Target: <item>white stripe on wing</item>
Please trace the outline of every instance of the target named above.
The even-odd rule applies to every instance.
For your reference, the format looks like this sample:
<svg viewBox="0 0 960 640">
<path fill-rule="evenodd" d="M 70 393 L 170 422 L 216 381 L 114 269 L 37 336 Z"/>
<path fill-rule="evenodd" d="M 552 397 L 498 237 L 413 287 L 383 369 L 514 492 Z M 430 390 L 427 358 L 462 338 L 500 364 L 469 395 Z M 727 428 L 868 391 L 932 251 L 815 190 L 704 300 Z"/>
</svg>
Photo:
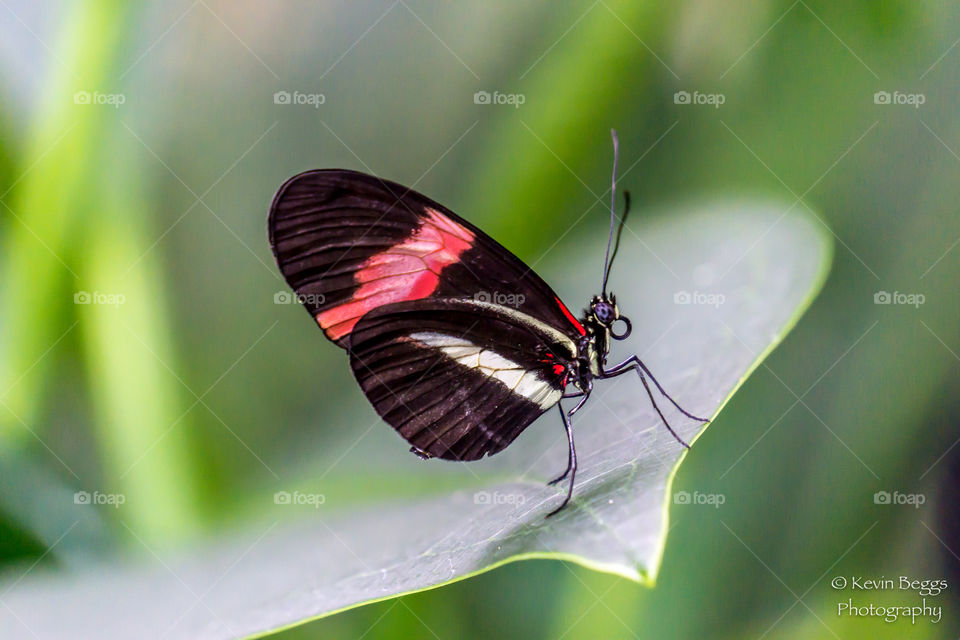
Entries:
<svg viewBox="0 0 960 640">
<path fill-rule="evenodd" d="M 435 332 L 420 332 L 409 335 L 410 338 L 428 347 L 439 349 L 447 356 L 462 365 L 478 371 L 501 382 L 509 389 L 544 409 L 548 409 L 558 402 L 562 393 L 533 372 L 489 349 L 484 349 L 466 339 Z"/>
</svg>

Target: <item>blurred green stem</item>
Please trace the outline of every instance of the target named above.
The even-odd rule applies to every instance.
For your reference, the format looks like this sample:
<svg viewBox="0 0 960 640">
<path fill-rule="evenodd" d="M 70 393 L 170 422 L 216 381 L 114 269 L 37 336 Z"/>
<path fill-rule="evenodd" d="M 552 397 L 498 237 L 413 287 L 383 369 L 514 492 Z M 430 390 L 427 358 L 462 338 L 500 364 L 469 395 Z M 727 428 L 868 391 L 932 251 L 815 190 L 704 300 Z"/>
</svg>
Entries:
<svg viewBox="0 0 960 640">
<path fill-rule="evenodd" d="M 165 539 L 188 530 L 195 514 L 189 492 L 191 475 L 185 437 L 179 383 L 169 364 L 175 361 L 155 253 L 151 255 L 143 224 L 146 213 L 135 173 L 136 163 L 115 151 L 138 144 L 122 127 L 114 104 L 98 104 L 95 95 L 123 95 L 122 88 L 109 85 L 123 59 L 134 4 L 110 0 L 89 0 L 75 4 L 51 67 L 48 93 L 40 98 L 22 162 L 23 171 L 7 213 L 14 217 L 7 243 L 2 306 L 2 389 L 6 411 L 0 412 L 0 436 L 6 447 L 20 447 L 29 431 L 44 439 L 39 409 L 44 389 L 50 386 L 52 367 L 65 344 L 81 342 L 91 390 L 97 441 L 103 460 L 105 487 L 85 486 L 81 489 L 119 492 L 129 496 L 118 516 L 143 540 Z M 98 304 L 97 293 L 123 297 L 122 305 Z"/>
</svg>

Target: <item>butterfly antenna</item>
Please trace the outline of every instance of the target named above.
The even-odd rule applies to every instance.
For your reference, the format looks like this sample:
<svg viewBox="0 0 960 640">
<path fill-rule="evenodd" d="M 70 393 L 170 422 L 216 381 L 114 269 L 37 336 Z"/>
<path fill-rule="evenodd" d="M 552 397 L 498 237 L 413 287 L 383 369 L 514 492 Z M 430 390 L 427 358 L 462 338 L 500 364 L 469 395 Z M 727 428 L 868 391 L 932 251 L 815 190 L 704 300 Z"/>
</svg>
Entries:
<svg viewBox="0 0 960 640">
<path fill-rule="evenodd" d="M 631 207 L 631 199 L 629 191 L 624 191 L 625 208 L 617 229 L 616 238 L 614 242 L 613 251 L 610 257 L 605 276 L 603 287 L 604 293 L 606 289 L 606 279 L 608 276 L 613 263 L 618 253 L 623 229 Z"/>
<path fill-rule="evenodd" d="M 605 297 L 606 294 L 606 286 L 609 274 L 611 249 L 616 223 L 615 209 L 616 187 L 616 179 L 619 150 L 618 137 L 615 129 L 611 129 L 611 133 L 614 153 L 614 157 L 611 186 L 610 228 L 604 263 L 604 268 L 601 292 Z"/>
<path fill-rule="evenodd" d="M 615 209 L 616 174 L 618 159 L 618 141 L 616 131 L 611 129 L 614 148 L 614 162 L 611 191 L 611 223 L 605 260 L 605 264 L 601 292 L 606 297 L 607 284 L 610 271 L 619 249 L 623 229 L 631 207 L 631 200 L 629 191 L 624 192 L 625 205 L 624 212 L 616 229 L 615 240 L 614 239 L 614 228 L 616 220 Z M 613 250 L 611 255 L 611 240 L 613 245 Z"/>
</svg>

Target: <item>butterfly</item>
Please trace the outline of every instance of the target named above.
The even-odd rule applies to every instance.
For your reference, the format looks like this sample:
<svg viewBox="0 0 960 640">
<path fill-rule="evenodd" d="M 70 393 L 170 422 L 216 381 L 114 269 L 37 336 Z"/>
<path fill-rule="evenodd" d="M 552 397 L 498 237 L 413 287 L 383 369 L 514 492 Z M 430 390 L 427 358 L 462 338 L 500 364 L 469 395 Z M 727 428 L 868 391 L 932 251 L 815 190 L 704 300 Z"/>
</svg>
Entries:
<svg viewBox="0 0 960 640">
<path fill-rule="evenodd" d="M 409 443 L 417 456 L 469 462 L 496 453 L 510 445 L 533 421 L 555 406 L 559 408 L 568 442 L 567 468 L 550 485 L 569 478 L 566 496 L 548 517 L 563 509 L 572 497 L 577 465 L 571 419 L 589 398 L 595 381 L 635 372 L 666 428 L 686 448 L 658 408 L 647 379 L 685 416 L 706 423 L 677 405 L 636 355 L 610 367 L 606 362 L 612 340 L 626 340 L 633 327 L 606 286 L 629 208 L 629 193 L 611 254 L 611 242 L 614 236 L 617 140 L 613 131 L 615 154 L 611 201 L 611 220 L 601 289 L 578 320 L 550 286 L 522 261 L 480 229 L 424 195 L 388 180 L 351 170 L 327 169 L 307 171 L 290 178 L 279 188 L 271 204 L 268 222 L 269 242 L 283 277 L 329 340 L 347 352 L 355 379 L 379 415 Z M 574 408 L 563 410 L 563 399 L 579 399 Z"/>
</svg>

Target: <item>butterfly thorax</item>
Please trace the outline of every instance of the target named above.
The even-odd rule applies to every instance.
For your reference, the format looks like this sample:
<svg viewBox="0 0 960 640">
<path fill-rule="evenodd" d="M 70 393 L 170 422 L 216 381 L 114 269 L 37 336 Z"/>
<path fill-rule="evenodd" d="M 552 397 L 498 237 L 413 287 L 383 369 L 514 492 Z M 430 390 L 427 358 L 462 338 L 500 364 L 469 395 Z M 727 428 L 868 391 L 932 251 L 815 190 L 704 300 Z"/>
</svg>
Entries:
<svg viewBox="0 0 960 640">
<path fill-rule="evenodd" d="M 580 381 L 579 387 L 585 390 L 588 383 L 587 379 L 599 375 L 609 349 L 609 331 L 600 324 L 592 321 L 588 315 L 581 322 L 587 333 L 578 341 L 577 371 Z"/>
<path fill-rule="evenodd" d="M 594 377 L 600 374 L 609 352 L 612 339 L 621 340 L 627 337 L 631 330 L 631 323 L 625 316 L 621 315 L 613 293 L 593 297 L 588 308 L 584 312 L 584 316 L 581 323 L 587 333 L 581 339 L 578 346 L 578 359 L 580 363 L 580 373 L 581 379 L 585 376 Z M 623 321 L 626 325 L 626 330 L 620 334 L 614 333 L 613 326 L 618 321 Z M 578 385 L 584 388 L 589 381 L 583 380 L 584 385 Z"/>
</svg>

